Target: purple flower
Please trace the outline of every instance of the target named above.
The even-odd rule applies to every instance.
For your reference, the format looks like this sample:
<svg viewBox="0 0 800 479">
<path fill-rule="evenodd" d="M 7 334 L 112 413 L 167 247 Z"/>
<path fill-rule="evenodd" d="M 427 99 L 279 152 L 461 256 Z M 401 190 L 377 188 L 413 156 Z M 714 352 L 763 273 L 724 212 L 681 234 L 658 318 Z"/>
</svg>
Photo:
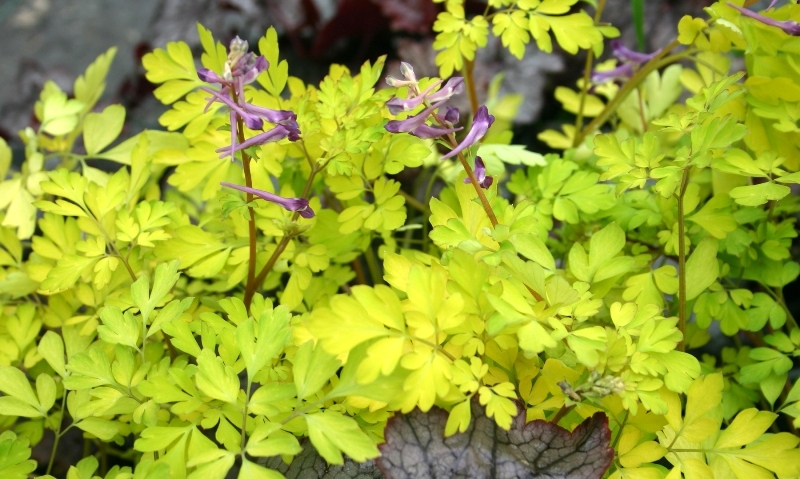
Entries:
<svg viewBox="0 0 800 479">
<path fill-rule="evenodd" d="M 450 99 L 454 95 L 462 93 L 465 89 L 463 77 L 451 77 L 441 89 L 434 93 L 427 96 L 426 100 L 432 103 L 436 103 Z"/>
<path fill-rule="evenodd" d="M 443 119 L 445 122 L 451 125 L 454 125 L 458 123 L 460 116 L 459 109 L 452 107 L 445 107 L 446 112 Z"/>
<path fill-rule="evenodd" d="M 386 104 L 392 114 L 396 115 L 403 111 L 410 111 L 417 107 L 425 101 L 428 94 L 432 89 L 441 84 L 442 80 L 439 80 L 433 83 L 420 94 L 404 100 L 397 97 L 391 99 Z"/>
<path fill-rule="evenodd" d="M 650 60 L 660 53 L 661 49 L 655 51 L 649 54 L 642 53 L 631 50 L 624 45 L 620 40 L 611 40 L 611 46 L 613 55 L 618 59 L 624 62 L 630 62 L 636 64 L 644 63 Z"/>
<path fill-rule="evenodd" d="M 412 96 L 406 99 L 402 99 L 397 97 L 393 98 L 386 103 L 391 113 L 395 115 L 403 111 L 408 111 L 412 110 L 425 102 L 430 103 L 439 103 L 450 99 L 451 97 L 464 91 L 464 82 L 462 77 L 453 77 L 439 90 L 433 93 L 430 93 L 434 88 L 442 83 L 442 79 L 434 82 L 423 91 L 417 94 L 412 91 Z"/>
<path fill-rule="evenodd" d="M 202 86 L 200 90 L 210 94 L 206 108 L 213 102 L 224 103 L 230 110 L 231 145 L 216 150 L 221 153 L 220 158 L 230 156 L 233 162 L 235 152 L 253 146 L 286 138 L 295 141 L 299 139 L 300 132 L 296 120 L 296 113 L 285 110 L 275 110 L 254 105 L 247 103 L 244 94 L 244 85 L 252 83 L 262 71 L 268 68 L 269 62 L 262 56 L 258 56 L 248 51 L 248 43 L 236 36 L 231 42 L 228 56 L 222 76 L 208 69 L 198 69 L 198 76 L 203 82 L 220 84 L 223 88 L 216 90 Z M 238 121 L 239 117 L 250 130 L 264 130 L 264 120 L 277 126 L 238 144 Z"/>
<path fill-rule="evenodd" d="M 458 146 L 442 157 L 443 160 L 454 156 L 477 143 L 486 133 L 495 120 L 494 116 L 489 114 L 486 106 L 482 105 L 477 111 L 473 119 L 472 128 L 466 136 Z"/>
<path fill-rule="evenodd" d="M 483 189 L 487 189 L 492 185 L 493 181 L 493 177 L 486 174 L 486 169 L 481 157 L 476 155 L 474 173 L 479 184 Z M 466 184 L 472 183 L 469 176 L 462 181 Z"/>
<path fill-rule="evenodd" d="M 215 101 L 219 101 L 227 105 L 230 109 L 241 117 L 248 128 L 256 130 L 260 130 L 263 129 L 263 121 L 256 115 L 247 113 L 242 106 L 234 102 L 226 95 L 206 87 L 202 87 L 199 89 L 212 95 L 212 97 L 207 99 L 211 102 Z"/>
<path fill-rule="evenodd" d="M 222 154 L 218 157 L 223 158 L 230 155 L 232 159 L 235 152 L 255 146 L 261 145 L 270 142 L 274 142 L 287 138 L 291 141 L 295 141 L 299 140 L 299 129 L 297 123 L 293 121 L 287 121 L 267 131 L 254 136 L 241 143 L 237 143 L 236 138 L 232 136 L 232 144 L 218 149 L 215 151 Z"/>
<path fill-rule="evenodd" d="M 461 130 L 461 127 L 456 128 L 452 128 L 446 129 L 433 127 L 427 124 L 423 124 L 408 133 L 419 138 L 426 139 L 430 139 L 434 138 Z"/>
<path fill-rule="evenodd" d="M 224 66 L 223 78 L 230 81 L 236 79 L 241 78 L 244 84 L 252 83 L 258 75 L 262 71 L 268 68 L 268 63 L 263 56 L 256 57 L 254 53 L 248 51 L 249 47 L 248 42 L 237 36 L 230 42 L 228 58 Z"/>
<path fill-rule="evenodd" d="M 629 78 L 633 76 L 633 64 L 629 63 L 623 63 L 614 69 L 601 71 L 593 70 L 591 78 L 592 82 L 599 84 L 608 82 L 618 78 Z"/>
<path fill-rule="evenodd" d="M 640 64 L 648 62 L 658 55 L 661 51 L 660 49 L 648 54 L 634 51 L 628 48 L 620 40 L 613 40 L 611 43 L 612 54 L 619 60 L 618 66 L 614 69 L 603 71 L 594 70 L 592 73 L 592 83 L 604 83 L 619 78 L 629 78 L 633 76 L 634 72 L 634 67 L 638 67 Z"/>
<path fill-rule="evenodd" d="M 441 106 L 441 103 L 432 105 L 421 112 L 404 120 L 392 120 L 387 123 L 385 127 L 386 130 L 392 133 L 396 133 L 411 132 L 420 126 L 425 124 L 426 120 L 433 112 L 435 110 Z"/>
<path fill-rule="evenodd" d="M 219 76 L 213 71 L 209 69 L 205 68 L 197 69 L 197 73 L 200 80 L 207 83 L 211 83 L 224 84 L 226 85 L 231 83 Z"/>
<path fill-rule="evenodd" d="M 438 128 L 430 126 L 426 122 L 428 118 L 436 109 L 440 107 L 442 102 L 431 106 L 416 115 L 403 120 L 391 120 L 386 124 L 385 129 L 392 133 L 407 133 L 425 139 L 434 138 L 460 130 L 462 128 Z"/>
<path fill-rule="evenodd" d="M 789 35 L 794 36 L 800 36 L 800 24 L 792 20 L 781 21 L 770 18 L 747 9 L 733 4 L 727 1 L 727 5 L 739 11 L 741 14 L 759 21 L 764 24 L 779 28 Z M 773 1 L 767 9 L 771 8 L 777 1 Z"/>
<path fill-rule="evenodd" d="M 288 121 L 296 121 L 296 115 L 294 112 L 287 110 L 275 110 L 263 107 L 256 106 L 248 103 L 246 103 L 241 107 L 247 112 L 256 115 L 264 119 L 269 123 L 278 124 L 284 123 Z"/>
<path fill-rule="evenodd" d="M 279 205 L 289 211 L 294 211 L 299 213 L 303 218 L 312 218 L 316 215 L 310 207 L 307 199 L 301 198 L 286 198 L 261 190 L 231 183 L 225 182 L 219 183 L 223 186 L 239 190 L 253 195 L 265 200 Z"/>
<path fill-rule="evenodd" d="M 401 62 L 401 73 L 406 80 L 400 80 L 391 76 L 386 76 L 386 83 L 390 86 L 397 87 L 406 86 L 410 86 L 415 91 L 417 87 L 417 80 L 412 67 L 409 63 L 405 62 Z"/>
</svg>

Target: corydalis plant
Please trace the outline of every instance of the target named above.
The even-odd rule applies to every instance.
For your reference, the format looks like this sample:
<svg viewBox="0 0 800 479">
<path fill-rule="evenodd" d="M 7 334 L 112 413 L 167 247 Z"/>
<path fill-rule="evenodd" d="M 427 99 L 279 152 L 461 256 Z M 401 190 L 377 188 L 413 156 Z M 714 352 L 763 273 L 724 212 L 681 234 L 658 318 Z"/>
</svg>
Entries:
<svg viewBox="0 0 800 479">
<path fill-rule="evenodd" d="M 217 90 L 206 87 L 199 88 L 210 95 L 206 109 L 214 102 L 221 102 L 229 108 L 231 145 L 216 150 L 222 158 L 229 156 L 233 162 L 236 152 L 240 152 L 245 180 L 245 186 L 238 186 L 225 182 L 221 185 L 238 189 L 246 193 L 246 200 L 248 204 L 257 196 L 294 212 L 292 222 L 299 216 L 310 219 L 315 215 L 306 198 L 284 198 L 271 193 L 253 188 L 251 168 L 251 156 L 246 150 L 253 147 L 285 139 L 296 141 L 300 139 L 300 132 L 295 113 L 288 110 L 276 110 L 255 105 L 247 101 L 245 86 L 255 81 L 261 73 L 269 68 L 269 63 L 263 55 L 257 56 L 248 50 L 248 43 L 237 36 L 231 41 L 227 60 L 223 66 L 222 77 L 208 68 L 202 68 L 197 71 L 198 77 L 205 82 L 220 85 L 221 89 Z M 255 211 L 248 205 L 249 258 L 245 296 L 245 303 L 248 308 L 258 285 L 263 281 L 274 262 L 268 262 L 260 273 L 256 276 L 257 238 Z M 274 124 L 272 128 L 245 139 L 245 126 L 252 130 L 263 130 L 264 121 Z M 283 251 L 279 247 L 274 254 L 279 254 Z"/>
</svg>

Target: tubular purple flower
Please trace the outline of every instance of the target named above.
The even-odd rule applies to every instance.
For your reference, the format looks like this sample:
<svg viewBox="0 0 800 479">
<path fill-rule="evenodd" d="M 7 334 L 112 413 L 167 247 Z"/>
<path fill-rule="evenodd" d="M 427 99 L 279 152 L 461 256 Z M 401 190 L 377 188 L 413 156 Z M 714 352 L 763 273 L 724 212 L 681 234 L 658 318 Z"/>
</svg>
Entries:
<svg viewBox="0 0 800 479">
<path fill-rule="evenodd" d="M 593 70 L 591 78 L 593 83 L 604 83 L 619 78 L 629 78 L 633 76 L 633 63 L 624 63 L 613 69 L 602 71 Z"/>
<path fill-rule="evenodd" d="M 611 43 L 612 52 L 615 57 L 622 61 L 628 62 L 632 62 L 636 64 L 644 63 L 650 60 L 660 53 L 661 49 L 655 51 L 649 54 L 634 51 L 628 48 L 619 40 L 612 40 Z"/>
<path fill-rule="evenodd" d="M 800 36 L 800 23 L 790 20 L 780 21 L 754 12 L 746 8 L 735 5 L 727 1 L 727 5 L 739 11 L 743 15 L 750 17 L 766 25 L 773 26 L 779 28 L 789 35 L 794 36 Z M 773 6 L 775 2 L 773 1 L 769 8 Z"/>
<path fill-rule="evenodd" d="M 401 73 L 406 80 L 400 80 L 396 78 L 391 76 L 387 76 L 385 80 L 388 85 L 393 87 L 410 86 L 413 91 L 417 91 L 417 80 L 412 67 L 409 63 L 405 62 L 401 62 Z"/>
<path fill-rule="evenodd" d="M 445 107 L 446 112 L 443 118 L 444 121 L 451 125 L 454 125 L 458 123 L 460 117 L 460 113 L 458 109 L 453 107 Z"/>
<path fill-rule="evenodd" d="M 486 169 L 482 159 L 480 156 L 476 156 L 474 173 L 479 184 L 483 189 L 489 188 L 493 183 L 493 177 L 486 174 Z M 462 181 L 466 184 L 472 183 L 469 176 Z"/>
<path fill-rule="evenodd" d="M 208 83 L 214 83 L 228 85 L 232 82 L 224 79 L 211 70 L 206 68 L 202 68 L 197 70 L 198 78 L 202 81 Z"/>
<path fill-rule="evenodd" d="M 229 156 L 233 159 L 233 154 L 237 151 L 260 145 L 265 143 L 278 141 L 287 138 L 291 141 L 296 141 L 299 137 L 299 131 L 295 122 L 294 125 L 281 124 L 265 132 L 259 134 L 248 139 L 241 143 L 237 144 L 234 140 L 231 145 L 217 149 L 216 152 L 221 153 L 219 157 L 222 158 Z"/>
<path fill-rule="evenodd" d="M 486 133 L 495 120 L 494 116 L 489 114 L 486 106 L 484 105 L 478 108 L 473 119 L 471 130 L 469 132 L 459 145 L 441 158 L 442 159 L 446 159 L 454 156 L 466 149 L 477 143 Z"/>
<path fill-rule="evenodd" d="M 442 103 L 431 105 L 431 106 L 416 115 L 415 115 L 404 120 L 392 120 L 387 123 L 385 127 L 386 130 L 392 133 L 401 133 L 405 132 L 407 133 L 415 130 L 426 122 L 427 118 L 433 113 L 433 111 L 440 107 Z"/>
<path fill-rule="evenodd" d="M 257 116 L 253 114 L 250 114 L 243 110 L 241 106 L 232 101 L 228 96 L 207 87 L 202 87 L 199 89 L 212 95 L 211 101 L 217 100 L 227 105 L 230 109 L 232 111 L 236 112 L 244 121 L 248 128 L 258 130 L 263 129 L 263 121 Z"/>
<path fill-rule="evenodd" d="M 266 120 L 267 122 L 275 124 L 280 124 L 290 120 L 292 121 L 296 120 L 296 115 L 294 112 L 287 110 L 276 110 L 260 107 L 247 103 L 242 106 L 243 110 L 247 112 L 258 116 Z"/>
<path fill-rule="evenodd" d="M 401 74 L 409 81 L 415 82 L 417 81 L 412 65 L 406 62 L 401 62 Z"/>
<path fill-rule="evenodd" d="M 246 75 L 257 63 L 256 57 L 252 52 L 248 52 L 249 46 L 248 42 L 237 37 L 230 41 L 228 59 L 224 66 L 223 77 L 230 80 L 234 78 Z"/>
<path fill-rule="evenodd" d="M 295 211 L 305 218 L 313 218 L 315 215 L 314 210 L 310 208 L 308 200 L 303 198 L 286 198 L 261 190 L 241 185 L 234 184 L 226 182 L 221 182 L 220 185 L 251 194 L 265 200 L 279 205 L 289 211 Z"/>
<path fill-rule="evenodd" d="M 403 111 L 410 111 L 417 107 L 427 99 L 426 96 L 435 87 L 442 83 L 442 79 L 432 83 L 432 84 L 422 92 L 420 94 L 404 100 L 397 97 L 391 99 L 386 104 L 392 114 L 396 115 Z"/>
<path fill-rule="evenodd" d="M 430 139 L 434 138 L 461 130 L 462 127 L 445 129 L 433 127 L 426 124 L 422 124 L 414 130 L 408 133 L 419 138 L 426 139 Z"/>
<path fill-rule="evenodd" d="M 465 88 L 463 77 L 451 77 L 441 89 L 434 93 L 427 96 L 427 100 L 432 103 L 448 100 L 454 95 L 462 93 Z"/>
<path fill-rule="evenodd" d="M 612 40 L 611 45 L 612 53 L 621 63 L 614 69 L 603 71 L 597 71 L 595 69 L 592 73 L 592 83 L 604 83 L 619 78 L 629 78 L 633 76 L 634 71 L 634 67 L 651 60 L 658 55 L 661 51 L 660 49 L 648 54 L 634 51 L 628 48 L 620 40 Z"/>
<path fill-rule="evenodd" d="M 269 64 L 264 56 L 257 56 L 253 67 L 248 70 L 243 74 L 241 76 L 243 84 L 247 84 L 251 83 L 256 80 L 256 79 L 260 73 L 268 68 Z"/>
</svg>

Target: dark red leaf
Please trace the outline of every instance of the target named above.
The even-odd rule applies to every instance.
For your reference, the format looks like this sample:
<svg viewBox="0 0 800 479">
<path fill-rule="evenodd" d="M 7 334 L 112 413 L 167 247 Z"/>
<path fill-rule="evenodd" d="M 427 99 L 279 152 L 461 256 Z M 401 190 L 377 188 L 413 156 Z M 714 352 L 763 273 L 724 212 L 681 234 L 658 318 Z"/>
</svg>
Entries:
<svg viewBox="0 0 800 479">
<path fill-rule="evenodd" d="M 614 452 L 610 446 L 610 434 L 607 417 L 602 413 L 597 413 L 586 420 L 571 432 L 547 421 L 539 420 L 525 424 L 525 412 L 520 410 L 509 431 L 499 428 L 493 419 L 486 416 L 483 408 L 473 399 L 472 408 L 472 422 L 465 433 L 444 438 L 444 430 L 448 415 L 444 410 L 434 408 L 426 414 L 416 410 L 407 415 L 398 415 L 389 422 L 385 431 L 386 443 L 380 447 L 382 456 L 375 460 L 387 479 L 459 478 L 534 479 L 590 479 L 601 478 L 610 465 Z"/>
</svg>

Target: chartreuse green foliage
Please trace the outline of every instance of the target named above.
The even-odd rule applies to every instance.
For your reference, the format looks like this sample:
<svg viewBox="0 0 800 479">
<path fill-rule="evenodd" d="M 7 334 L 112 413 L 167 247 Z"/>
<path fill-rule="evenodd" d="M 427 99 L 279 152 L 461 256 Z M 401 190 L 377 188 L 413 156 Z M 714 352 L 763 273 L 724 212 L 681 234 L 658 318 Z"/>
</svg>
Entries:
<svg viewBox="0 0 800 479">
<path fill-rule="evenodd" d="M 573 13 L 572 8 L 579 0 L 489 0 L 486 12 L 482 15 L 466 18 L 463 0 L 436 0 L 445 2 L 445 10 L 439 14 L 432 28 L 438 34 L 432 48 L 439 51 L 435 59 L 442 76 L 450 76 L 453 72 L 465 70 L 465 63 L 474 60 L 477 49 L 485 46 L 488 40 L 490 28 L 492 35 L 500 38 L 504 47 L 519 60 L 523 58 L 527 44 L 533 40 L 540 51 L 553 52 L 553 38 L 558 46 L 568 53 L 575 54 L 580 50 L 594 49 L 598 53 L 602 52 L 604 38 L 614 38 L 620 34 L 614 27 L 596 25 L 592 17 L 582 10 Z"/>
<path fill-rule="evenodd" d="M 272 28 L 256 44 L 270 65 L 244 91 L 248 105 L 295 112 L 301 139 L 272 142 L 249 148 L 232 162 L 215 151 L 230 144 L 230 114 L 219 102 L 208 103 L 196 70 L 199 64 L 221 76 L 230 68 L 228 50 L 198 25 L 203 52 L 198 63 L 185 43 L 172 43 L 143 57 L 147 76 L 167 110 L 159 120 L 168 131 L 146 131 L 119 142 L 126 111 L 116 104 L 95 112 L 114 51 L 102 55 L 76 82 L 73 98 L 48 82 L 35 109 L 41 126 L 21 132 L 26 154 L 20 171 L 11 171 L 11 150 L 0 140 L 0 300 L 0 476 L 25 478 L 37 468 L 30 454 L 46 435 L 57 438 L 38 472 L 76 479 L 149 479 L 222 478 L 236 470 L 240 478 L 280 478 L 263 459 L 293 460 L 306 440 L 330 464 L 377 457 L 386 422 L 392 415 L 437 406 L 448 411 L 446 435 L 469 429 L 475 400 L 500 427 L 508 429 L 521 406 L 528 420 L 547 419 L 571 427 L 600 411 L 608 415 L 616 457 L 606 475 L 616 478 L 799 477 L 800 386 L 790 378 L 800 350 L 800 331 L 783 295 L 800 273 L 792 248 L 799 206 L 791 186 L 800 182 L 796 39 L 719 1 L 708 9 L 708 19 L 683 19 L 674 44 L 621 82 L 598 85 L 590 95 L 588 79 L 557 89 L 556 96 L 580 120 L 542 137 L 564 153 L 540 155 L 509 144 L 518 99 L 488 92 L 495 122 L 482 144 L 465 153 L 467 162 L 482 154 L 495 183 L 485 191 L 496 225 L 456 162 L 442 161 L 437 142 L 385 131 L 388 99 L 408 89 L 378 89 L 384 58 L 366 63 L 356 72 L 335 64 L 318 86 L 291 76 Z M 532 40 L 547 51 L 553 39 L 567 52 L 590 49 L 598 56 L 614 28 L 598 25 L 574 0 L 491 1 L 486 15 L 467 17 L 460 1 L 448 1 L 435 26 L 442 74 L 464 69 L 491 29 L 517 57 Z M 270 193 L 309 200 L 315 216 L 302 218 L 276 204 L 221 190 L 220 182 L 244 183 Z M 71 432 L 84 435 L 88 457 L 71 459 L 69 471 L 52 468 Z M 715 329 L 729 345 L 699 358 Z M 777 19 L 800 18 L 800 6 L 786 5 L 768 13 Z M 249 305 L 241 299 L 253 275 L 265 272 Z M 747 72 L 730 72 L 729 51 L 741 53 Z M 412 184 L 396 174 L 417 167 L 422 180 Z M 120 457 L 124 464 L 108 468 L 95 457 Z M 98 169 L 96 158 L 119 164 L 113 173 Z M 503 165 L 521 165 L 506 180 Z M 261 133 L 242 127 L 245 139 Z"/>
</svg>

